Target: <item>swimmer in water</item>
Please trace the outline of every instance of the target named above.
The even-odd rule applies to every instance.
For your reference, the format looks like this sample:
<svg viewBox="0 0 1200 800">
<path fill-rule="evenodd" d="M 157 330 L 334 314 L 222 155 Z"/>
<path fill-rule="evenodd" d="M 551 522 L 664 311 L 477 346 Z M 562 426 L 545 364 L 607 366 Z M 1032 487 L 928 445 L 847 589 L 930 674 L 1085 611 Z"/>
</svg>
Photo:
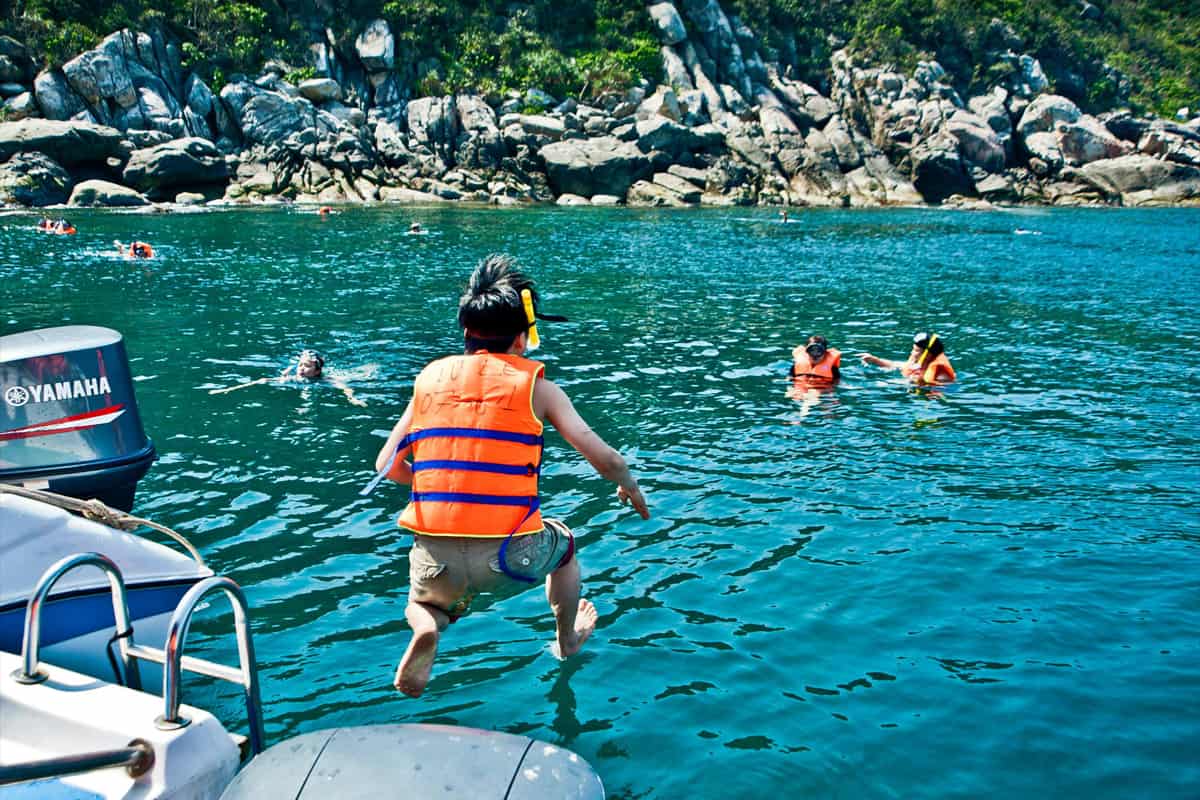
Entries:
<svg viewBox="0 0 1200 800">
<path fill-rule="evenodd" d="M 885 369 L 901 371 L 910 381 L 919 385 L 932 385 L 950 383 L 956 381 L 956 374 L 945 352 L 944 342 L 937 334 L 927 333 L 919 333 L 914 336 L 911 352 L 906 362 L 883 359 L 868 353 L 860 353 L 859 358 L 864 365 L 871 364 Z"/>
<path fill-rule="evenodd" d="M 133 259 L 149 259 L 154 257 L 154 251 L 150 244 L 139 241 L 133 241 L 127 247 L 117 239 L 112 242 L 120 255 L 126 258 Z"/>
<path fill-rule="evenodd" d="M 221 394 L 248 387 L 268 383 L 313 382 L 325 381 L 341 391 L 352 405 L 366 407 L 366 402 L 357 397 L 351 387 L 340 377 L 326 375 L 324 371 L 325 359 L 319 352 L 311 349 L 305 349 L 297 357 L 296 364 L 289 364 L 278 376 L 262 378 L 233 386 L 210 390 L 208 394 Z"/>
</svg>

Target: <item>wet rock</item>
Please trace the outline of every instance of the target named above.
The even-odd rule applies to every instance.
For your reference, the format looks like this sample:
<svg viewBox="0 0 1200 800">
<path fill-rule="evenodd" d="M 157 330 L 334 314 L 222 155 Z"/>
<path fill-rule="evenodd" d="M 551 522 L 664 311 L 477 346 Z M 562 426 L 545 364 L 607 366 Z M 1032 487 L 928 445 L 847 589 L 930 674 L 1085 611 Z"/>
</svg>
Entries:
<svg viewBox="0 0 1200 800">
<path fill-rule="evenodd" d="M 1140 206 L 1200 203 L 1200 169 L 1140 154 L 1089 163 L 1077 171 L 1080 177 L 1110 197 L 1127 206 Z"/>
<path fill-rule="evenodd" d="M 556 194 L 571 193 L 586 196 L 606 194 L 624 197 L 632 183 L 652 173 L 649 158 L 635 146 L 612 137 L 601 137 L 593 139 L 571 140 L 548 144 L 538 151 L 545 164 L 550 185 Z"/>
<path fill-rule="evenodd" d="M 44 154 L 36 152 L 17 153 L 7 162 L 0 166 L 0 202 L 40 207 L 67 202 L 72 186 L 71 177 L 62 166 Z"/>
<path fill-rule="evenodd" d="M 226 161 L 210 141 L 193 137 L 173 141 L 147 149 L 135 151 L 130 157 L 122 176 L 125 183 L 141 190 L 151 198 L 164 199 L 174 194 L 179 187 L 227 182 L 228 176 Z"/>
<path fill-rule="evenodd" d="M 626 203 L 631 206 L 672 207 L 685 207 L 689 205 L 679 195 L 670 189 L 659 184 L 644 180 L 640 180 L 634 183 L 627 192 Z"/>
<path fill-rule="evenodd" d="M 131 207 L 148 205 L 149 201 L 142 195 L 133 189 L 104 180 L 87 180 L 75 185 L 67 205 L 86 207 Z"/>
<path fill-rule="evenodd" d="M 5 160 L 19 152 L 41 152 L 60 164 L 66 166 L 93 163 L 103 164 L 108 157 L 116 157 L 123 160 L 127 155 L 120 131 L 113 128 L 82 122 L 74 122 L 40 119 L 27 119 L 16 122 L 0 123 L 0 160 Z"/>
</svg>

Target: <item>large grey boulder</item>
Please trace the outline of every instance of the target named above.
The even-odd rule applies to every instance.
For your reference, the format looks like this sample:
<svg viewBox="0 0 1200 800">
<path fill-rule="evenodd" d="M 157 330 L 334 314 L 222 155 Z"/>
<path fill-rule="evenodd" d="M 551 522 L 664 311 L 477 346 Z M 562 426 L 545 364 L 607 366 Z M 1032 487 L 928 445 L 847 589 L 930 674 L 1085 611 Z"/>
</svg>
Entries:
<svg viewBox="0 0 1200 800">
<path fill-rule="evenodd" d="M 974 186 L 960 155 L 956 140 L 947 134 L 941 134 L 917 144 L 911 152 L 913 179 L 913 185 L 925 200 L 932 203 L 939 203 L 953 195 L 974 195 Z"/>
<path fill-rule="evenodd" d="M 672 207 L 683 207 L 690 204 L 669 187 L 651 181 L 639 180 L 632 185 L 628 191 L 626 198 L 627 206 Z M 699 199 L 698 191 L 695 195 L 697 203 Z"/>
<path fill-rule="evenodd" d="M 1060 125 L 1057 131 L 1059 146 L 1067 165 L 1077 166 L 1100 160 L 1116 158 L 1130 153 L 1134 149 L 1132 145 L 1117 138 L 1097 119 L 1089 115 L 1083 115 L 1076 122 Z"/>
<path fill-rule="evenodd" d="M 1036 173 L 1043 174 L 1057 172 L 1064 164 L 1064 159 L 1057 134 L 1053 132 L 1038 132 L 1032 134 L 1025 139 L 1024 145 L 1031 159 L 1031 167 Z"/>
<path fill-rule="evenodd" d="M 673 47 L 663 45 L 660 50 L 662 55 L 665 81 L 667 86 L 679 92 L 695 91 L 695 86 L 691 74 L 683 60 Z"/>
<path fill-rule="evenodd" d="M 278 92 L 265 90 L 247 82 L 230 83 L 221 89 L 220 98 L 231 113 L 236 127 L 244 138 L 252 143 L 269 145 L 310 126 L 316 114 L 310 102 L 301 98 L 291 98 Z"/>
<path fill-rule="evenodd" d="M 945 124 L 945 130 L 958 141 L 961 154 L 971 164 L 982 168 L 990 173 L 996 173 L 1004 169 L 1006 158 L 1006 150 L 993 128 L 982 118 L 968 111 L 958 110 Z"/>
<path fill-rule="evenodd" d="M 1139 154 L 1088 163 L 1076 173 L 1109 196 L 1128 206 L 1190 204 L 1200 204 L 1200 169 Z"/>
<path fill-rule="evenodd" d="M 86 110 L 82 100 L 69 85 L 63 75 L 56 71 L 43 71 L 36 76 L 34 83 L 34 94 L 44 117 L 50 120 L 62 121 L 71 119 Z"/>
<path fill-rule="evenodd" d="M 17 152 L 42 152 L 64 166 L 92 163 L 103 163 L 110 157 L 123 159 L 127 154 L 123 145 L 121 133 L 116 129 L 84 122 L 71 122 L 41 119 L 27 119 L 16 122 L 0 123 L 0 159 L 6 160 Z"/>
<path fill-rule="evenodd" d="M 836 153 L 836 160 L 844 173 L 862 166 L 862 156 L 852 137 L 850 127 L 840 115 L 835 115 L 828 122 L 823 130 L 824 135 Z"/>
<path fill-rule="evenodd" d="M 1057 95 L 1043 95 L 1036 97 L 1025 109 L 1016 128 L 1018 134 L 1023 140 L 1034 133 L 1052 131 L 1060 123 L 1074 123 L 1080 118 L 1081 113 L 1077 106 L 1067 98 Z"/>
<path fill-rule="evenodd" d="M 31 92 L 23 92 L 3 100 L 3 108 L 8 121 L 16 121 L 37 116 L 40 112 L 34 96 Z"/>
<path fill-rule="evenodd" d="M 682 18 L 672 2 L 658 2 L 648 5 L 647 10 L 653 22 L 661 42 L 665 45 L 673 45 L 683 41 L 688 37 Z"/>
<path fill-rule="evenodd" d="M 570 193 L 588 197 L 598 194 L 613 195 L 623 198 L 633 182 L 648 176 L 652 171 L 650 159 L 636 145 L 606 136 L 589 139 L 574 139 L 548 144 L 537 152 L 544 161 L 550 185 L 556 194 Z"/>
<path fill-rule="evenodd" d="M 0 202 L 32 206 L 45 206 L 63 203 L 69 198 L 72 181 L 65 169 L 52 159 L 40 152 L 17 153 L 7 162 L 0 166 Z"/>
<path fill-rule="evenodd" d="M 369 23 L 361 34 L 356 39 L 355 46 L 358 57 L 364 68 L 369 72 L 381 72 L 391 70 L 394 65 L 395 44 L 393 35 L 387 22 L 381 19 L 376 19 Z"/>
<path fill-rule="evenodd" d="M 302 96 L 315 103 L 321 103 L 338 101 L 342 100 L 342 91 L 339 83 L 331 78 L 313 78 L 301 82 L 298 87 Z"/>
<path fill-rule="evenodd" d="M 111 101 L 123 108 L 129 108 L 137 103 L 138 97 L 119 42 L 115 38 L 121 34 L 113 34 L 100 47 L 83 53 L 63 65 L 62 71 L 69 85 L 93 110 L 99 108 L 102 101 Z"/>
<path fill-rule="evenodd" d="M 102 180 L 87 180 L 76 185 L 68 201 L 68 205 L 75 206 L 124 207 L 143 206 L 148 204 L 148 200 L 135 190 L 121 185 Z"/>
<path fill-rule="evenodd" d="M 138 150 L 131 155 L 122 176 L 125 183 L 141 190 L 152 198 L 165 198 L 173 196 L 179 188 L 225 182 L 228 177 L 228 168 L 225 159 L 210 141 L 196 137 L 192 137 L 164 143 L 148 149 Z"/>
<path fill-rule="evenodd" d="M 451 154 L 457 138 L 458 119 L 454 97 L 425 97 L 414 100 L 407 105 L 407 124 L 409 136 L 408 146 L 414 150 L 422 148 L 435 155 L 448 166 L 451 160 Z"/>
<path fill-rule="evenodd" d="M 693 129 L 661 116 L 655 117 L 637 122 L 635 128 L 637 134 L 636 145 L 643 152 L 662 151 L 676 158 L 686 152 L 692 152 L 705 146 L 705 139 Z"/>
<path fill-rule="evenodd" d="M 215 113 L 215 98 L 207 84 L 193 73 L 188 77 L 185 87 L 185 96 L 186 104 L 183 110 L 183 120 L 188 131 L 192 135 L 212 140 L 216 138 L 216 132 L 210 122 Z"/>
</svg>

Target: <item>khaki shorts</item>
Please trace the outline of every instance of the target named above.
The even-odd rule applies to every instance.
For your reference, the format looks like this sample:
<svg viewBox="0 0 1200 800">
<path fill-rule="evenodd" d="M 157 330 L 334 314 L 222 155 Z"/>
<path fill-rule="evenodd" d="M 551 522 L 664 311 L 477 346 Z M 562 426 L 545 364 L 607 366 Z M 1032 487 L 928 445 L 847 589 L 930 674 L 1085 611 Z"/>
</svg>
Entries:
<svg viewBox="0 0 1200 800">
<path fill-rule="evenodd" d="M 465 615 L 474 596 L 481 593 L 512 594 L 531 585 L 514 579 L 500 569 L 498 554 L 503 539 L 415 535 L 409 557 L 410 601 L 430 604 L 447 612 L 452 619 Z M 573 536 L 569 528 L 558 519 L 545 518 L 543 531 L 510 538 L 504 560 L 511 572 L 530 578 L 535 583 L 540 582 L 550 573 L 569 562 L 574 550 Z"/>
</svg>

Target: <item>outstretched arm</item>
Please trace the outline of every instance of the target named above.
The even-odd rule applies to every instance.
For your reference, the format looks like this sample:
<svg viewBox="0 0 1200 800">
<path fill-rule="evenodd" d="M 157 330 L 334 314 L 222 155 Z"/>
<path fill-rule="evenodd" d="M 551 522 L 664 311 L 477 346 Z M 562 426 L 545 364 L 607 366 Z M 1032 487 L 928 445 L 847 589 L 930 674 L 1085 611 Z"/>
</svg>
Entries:
<svg viewBox="0 0 1200 800">
<path fill-rule="evenodd" d="M 557 431 L 587 460 L 600 475 L 617 484 L 617 496 L 620 502 L 630 504 L 644 520 L 650 517 L 646 501 L 624 458 L 592 430 L 577 412 L 566 393 L 550 380 L 538 379 L 535 390 L 534 407 L 539 416 L 552 424 Z"/>
<path fill-rule="evenodd" d="M 363 407 L 367 406 L 366 402 L 356 397 L 354 392 L 345 381 L 337 378 L 331 378 L 330 382 L 343 393 L 349 402 L 353 405 Z"/>
<path fill-rule="evenodd" d="M 885 369 L 898 370 L 903 369 L 906 362 L 895 361 L 881 358 L 869 353 L 860 353 L 858 356 L 864 365 L 871 364 Z"/>
<path fill-rule="evenodd" d="M 268 383 L 278 379 L 277 378 L 265 377 L 248 382 L 227 387 L 210 390 L 208 394 L 221 394 L 256 385 Z"/>
<path fill-rule="evenodd" d="M 376 471 L 382 470 L 388 462 L 400 441 L 408 434 L 411 425 L 413 414 L 411 400 L 404 412 L 376 457 L 375 464 Z M 407 447 L 397 455 L 395 461 L 387 476 L 390 480 L 404 484 L 411 484 L 412 478 L 411 465 L 404 458 L 412 447 Z"/>
</svg>

